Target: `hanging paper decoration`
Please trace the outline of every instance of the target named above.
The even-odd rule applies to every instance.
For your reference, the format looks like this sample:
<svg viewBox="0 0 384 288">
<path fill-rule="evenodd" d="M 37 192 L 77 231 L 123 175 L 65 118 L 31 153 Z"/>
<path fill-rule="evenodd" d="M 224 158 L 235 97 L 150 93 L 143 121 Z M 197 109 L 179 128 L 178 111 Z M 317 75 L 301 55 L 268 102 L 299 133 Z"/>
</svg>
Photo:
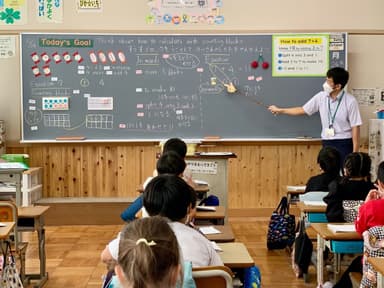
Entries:
<svg viewBox="0 0 384 288">
<path fill-rule="evenodd" d="M 12 25 L 22 25 L 26 24 L 27 10 L 27 2 L 29 1 L 23 0 L 14 0 L 12 1 L 0 1 L 0 24 L 1 26 Z"/>
<path fill-rule="evenodd" d="M 222 0 L 193 0 L 185 1 L 163 0 L 148 0 L 149 12 L 145 19 L 147 24 L 168 24 L 172 25 L 193 24 L 198 24 L 219 25 L 224 23 L 224 16 L 220 14 L 219 8 L 223 6 Z"/>
<path fill-rule="evenodd" d="M 63 9 L 64 1 L 62 0 L 38 0 L 37 9 L 37 19 L 39 23 L 62 23 L 63 21 Z"/>
</svg>

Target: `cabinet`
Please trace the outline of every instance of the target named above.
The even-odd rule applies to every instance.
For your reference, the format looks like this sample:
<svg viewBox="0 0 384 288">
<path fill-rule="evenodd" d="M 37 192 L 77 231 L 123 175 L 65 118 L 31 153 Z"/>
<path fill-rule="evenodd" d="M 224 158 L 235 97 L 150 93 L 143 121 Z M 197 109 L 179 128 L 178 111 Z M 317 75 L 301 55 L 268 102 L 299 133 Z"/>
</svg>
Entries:
<svg viewBox="0 0 384 288">
<path fill-rule="evenodd" d="M 186 160 L 189 169 L 192 171 L 193 179 L 203 180 L 209 184 L 209 189 L 210 193 L 211 193 L 219 198 L 220 206 L 224 206 L 224 215 L 227 216 L 227 209 L 228 205 L 227 201 L 228 195 L 228 161 L 232 158 L 236 158 L 236 155 L 230 152 L 199 152 L 201 153 L 191 156 L 187 155 Z"/>
<path fill-rule="evenodd" d="M 42 198 L 42 167 L 34 167 L 24 171 L 22 179 L 22 206 L 29 206 L 31 205 L 41 198 Z"/>
<path fill-rule="evenodd" d="M 21 206 L 29 206 L 31 205 L 42 197 L 42 167 L 34 167 L 27 170 L 23 171 L 21 179 L 21 193 L 20 198 L 21 202 Z M 18 181 L 18 173 L 12 173 L 12 170 L 6 173 L 2 173 L 2 177 L 0 179 L 2 182 L 0 186 L 0 199 L 19 198 L 16 196 Z"/>
</svg>

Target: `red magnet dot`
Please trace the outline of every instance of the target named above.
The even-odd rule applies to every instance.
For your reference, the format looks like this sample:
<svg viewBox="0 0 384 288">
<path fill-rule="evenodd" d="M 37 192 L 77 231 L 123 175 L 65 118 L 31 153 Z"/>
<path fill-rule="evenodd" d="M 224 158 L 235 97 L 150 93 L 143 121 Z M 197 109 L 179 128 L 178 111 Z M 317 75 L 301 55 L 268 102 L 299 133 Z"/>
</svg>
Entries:
<svg viewBox="0 0 384 288">
<path fill-rule="evenodd" d="M 252 61 L 251 63 L 251 67 L 255 69 L 258 67 L 258 62 L 256 61 Z"/>
<path fill-rule="evenodd" d="M 263 62 L 262 65 L 263 70 L 264 69 L 268 69 L 269 67 L 269 63 L 267 62 Z"/>
</svg>

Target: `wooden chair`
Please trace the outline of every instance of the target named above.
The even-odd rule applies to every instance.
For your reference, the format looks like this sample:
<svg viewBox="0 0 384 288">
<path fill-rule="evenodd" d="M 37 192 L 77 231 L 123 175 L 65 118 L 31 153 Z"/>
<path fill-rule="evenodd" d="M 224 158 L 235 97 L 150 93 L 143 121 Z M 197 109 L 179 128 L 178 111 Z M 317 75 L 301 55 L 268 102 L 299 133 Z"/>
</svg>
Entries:
<svg viewBox="0 0 384 288">
<path fill-rule="evenodd" d="M 197 288 L 233 288 L 233 278 L 234 274 L 228 267 L 224 266 L 208 266 L 206 267 L 200 267 L 192 269 L 192 275 L 195 282 Z"/>
<path fill-rule="evenodd" d="M 20 262 L 20 275 L 23 282 L 25 278 L 25 267 L 26 251 L 28 243 L 21 242 L 19 238 L 20 234 L 17 223 L 18 221 L 18 213 L 17 206 L 13 202 L 9 201 L 0 201 L 0 222 L 15 222 L 14 231 L 12 235 L 13 239 L 11 243 L 12 244 L 12 250 L 19 256 Z"/>
</svg>

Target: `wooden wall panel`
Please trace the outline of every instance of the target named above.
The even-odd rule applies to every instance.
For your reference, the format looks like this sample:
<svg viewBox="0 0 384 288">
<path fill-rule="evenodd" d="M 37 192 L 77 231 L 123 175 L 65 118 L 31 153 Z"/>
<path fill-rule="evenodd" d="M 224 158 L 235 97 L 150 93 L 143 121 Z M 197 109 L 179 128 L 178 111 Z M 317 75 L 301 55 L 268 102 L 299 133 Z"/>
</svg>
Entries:
<svg viewBox="0 0 384 288">
<path fill-rule="evenodd" d="M 156 162 L 156 154 L 160 151 L 156 143 L 93 143 L 33 144 L 23 145 L 10 143 L 7 147 L 7 153 L 29 153 L 32 166 L 40 166 L 44 168 L 43 177 L 43 197 L 133 197 L 137 196 L 136 188 L 149 176 L 151 176 Z M 268 208 L 275 207 L 281 196 L 286 193 L 285 185 L 304 185 L 309 177 L 319 172 L 316 160 L 318 152 L 321 147 L 319 142 L 306 142 L 275 142 L 217 143 L 209 146 L 197 148 L 201 151 L 230 151 L 236 154 L 237 158 L 229 159 L 228 172 L 228 203 L 230 209 L 247 208 Z"/>
<path fill-rule="evenodd" d="M 235 152 L 238 158 L 229 160 L 229 168 L 230 182 L 228 190 L 229 194 L 228 203 L 234 207 L 246 207 L 248 203 L 258 204 L 262 198 L 261 194 L 260 167 L 260 146 L 253 146 L 245 145 L 237 147 L 236 146 L 226 147 L 228 151 Z"/>
<path fill-rule="evenodd" d="M 67 193 L 69 197 L 78 197 L 78 195 L 81 195 L 81 186 L 82 184 L 81 179 L 84 179 L 84 172 L 82 164 L 82 159 L 83 147 L 77 147 L 76 145 L 72 145 L 68 147 L 68 155 L 69 159 L 67 159 L 67 168 L 70 173 L 67 177 L 68 179 L 68 193 Z"/>
</svg>

